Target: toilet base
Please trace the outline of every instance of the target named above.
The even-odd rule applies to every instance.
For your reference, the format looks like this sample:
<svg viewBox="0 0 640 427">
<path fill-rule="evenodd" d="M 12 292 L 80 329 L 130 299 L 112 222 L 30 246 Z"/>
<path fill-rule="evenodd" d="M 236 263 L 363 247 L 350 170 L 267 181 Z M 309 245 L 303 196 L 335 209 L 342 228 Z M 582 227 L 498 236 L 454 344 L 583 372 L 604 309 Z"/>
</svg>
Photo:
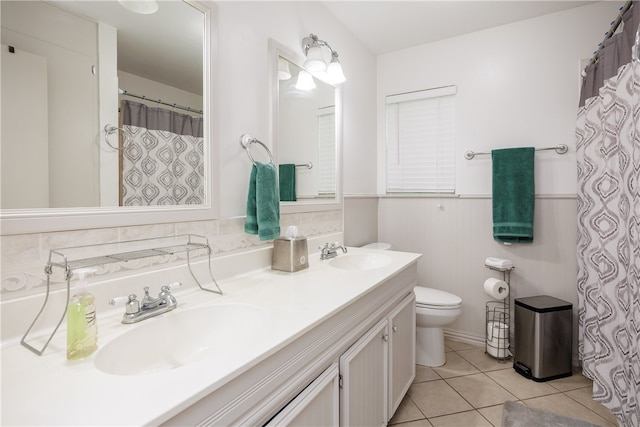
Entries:
<svg viewBox="0 0 640 427">
<path fill-rule="evenodd" d="M 431 367 L 436 367 L 444 365 L 446 361 L 445 353 L 443 329 L 440 327 L 431 328 L 421 327 L 416 327 L 416 363 L 420 365 Z"/>
</svg>

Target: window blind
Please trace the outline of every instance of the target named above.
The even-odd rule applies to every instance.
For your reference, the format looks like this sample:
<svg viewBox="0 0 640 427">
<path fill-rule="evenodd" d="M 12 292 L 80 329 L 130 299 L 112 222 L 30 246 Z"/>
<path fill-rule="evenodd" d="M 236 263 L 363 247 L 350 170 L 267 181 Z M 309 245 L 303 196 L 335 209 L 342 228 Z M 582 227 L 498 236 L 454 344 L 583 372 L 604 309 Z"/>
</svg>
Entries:
<svg viewBox="0 0 640 427">
<path fill-rule="evenodd" d="M 415 192 L 455 193 L 455 86 L 446 87 L 404 94 L 388 96 L 386 100 L 387 147 L 386 189 L 388 193 Z"/>
<path fill-rule="evenodd" d="M 319 194 L 336 194 L 336 158 L 335 125 L 335 107 L 319 109 L 317 118 L 318 122 L 318 145 L 319 149 L 318 158 L 318 190 Z"/>
</svg>

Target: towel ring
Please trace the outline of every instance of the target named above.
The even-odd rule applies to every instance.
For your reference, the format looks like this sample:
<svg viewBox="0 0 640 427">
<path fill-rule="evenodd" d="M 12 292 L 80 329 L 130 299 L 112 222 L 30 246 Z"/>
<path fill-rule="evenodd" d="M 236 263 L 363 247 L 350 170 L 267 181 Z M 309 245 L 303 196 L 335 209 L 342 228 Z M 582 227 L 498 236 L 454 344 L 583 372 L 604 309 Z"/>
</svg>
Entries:
<svg viewBox="0 0 640 427">
<path fill-rule="evenodd" d="M 115 126 L 108 124 L 106 124 L 104 128 L 105 134 L 105 143 L 111 148 L 115 150 L 122 150 L 128 147 L 129 143 L 125 144 L 121 147 L 114 146 L 109 142 L 108 137 L 110 135 L 117 132 L 119 130 L 125 133 L 126 135 L 129 132 L 122 128 L 119 128 Z"/>
<path fill-rule="evenodd" d="M 248 134 L 243 134 L 240 138 L 240 143 L 246 151 L 248 156 L 254 165 L 256 162 L 251 154 L 250 149 L 250 144 L 256 143 L 260 145 L 264 148 L 267 153 L 269 157 L 270 163 L 273 163 L 273 157 L 271 152 L 269 148 L 262 142 L 252 137 Z"/>
</svg>

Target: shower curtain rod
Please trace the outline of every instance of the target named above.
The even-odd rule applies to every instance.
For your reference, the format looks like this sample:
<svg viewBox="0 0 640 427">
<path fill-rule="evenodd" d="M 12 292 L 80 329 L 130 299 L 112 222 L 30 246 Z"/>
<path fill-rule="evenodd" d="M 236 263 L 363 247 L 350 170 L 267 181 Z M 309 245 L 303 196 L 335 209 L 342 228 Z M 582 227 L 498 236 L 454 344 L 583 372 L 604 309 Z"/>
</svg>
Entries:
<svg viewBox="0 0 640 427">
<path fill-rule="evenodd" d="M 633 1 L 629 0 L 618 10 L 620 11 L 618 15 L 615 20 L 611 22 L 611 25 L 609 31 L 605 33 L 605 37 L 601 43 L 599 44 L 597 49 L 594 53 L 587 67 L 593 64 L 597 61 L 600 51 L 604 48 L 604 44 L 606 40 L 613 36 L 619 25 L 622 21 L 622 17 L 626 11 L 630 9 L 633 4 Z"/>
<path fill-rule="evenodd" d="M 122 89 L 118 89 L 119 94 L 122 95 L 140 99 L 172 107 L 172 108 L 179 109 L 199 114 L 203 114 L 203 109 L 196 109 L 189 107 L 183 106 L 173 103 L 168 103 L 163 101 L 159 99 L 155 99 L 149 98 L 143 95 L 138 95 L 134 94 Z"/>
</svg>

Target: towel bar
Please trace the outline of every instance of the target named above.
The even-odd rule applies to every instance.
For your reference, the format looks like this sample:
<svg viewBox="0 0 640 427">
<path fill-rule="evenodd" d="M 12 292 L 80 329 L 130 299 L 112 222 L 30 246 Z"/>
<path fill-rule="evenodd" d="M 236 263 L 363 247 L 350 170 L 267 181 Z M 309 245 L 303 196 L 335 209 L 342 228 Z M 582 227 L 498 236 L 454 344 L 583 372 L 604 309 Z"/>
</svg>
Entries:
<svg viewBox="0 0 640 427">
<path fill-rule="evenodd" d="M 256 162 L 252 156 L 249 148 L 251 144 L 256 143 L 260 145 L 264 148 L 267 153 L 269 157 L 270 163 L 273 163 L 273 157 L 271 152 L 269 148 L 262 142 L 252 137 L 248 134 L 243 134 L 240 138 L 240 143 L 245 150 L 246 150 L 247 154 L 251 161 L 255 164 Z"/>
<path fill-rule="evenodd" d="M 123 128 L 119 128 L 115 126 L 108 124 L 106 124 L 104 128 L 105 134 L 104 139 L 106 144 L 111 148 L 115 150 L 122 150 L 126 148 L 131 142 L 130 140 L 127 144 L 123 144 L 123 147 L 114 146 L 109 142 L 108 137 L 110 135 L 117 132 L 117 131 L 121 131 L 127 135 L 129 134 L 129 132 Z M 125 135 L 125 139 L 126 141 L 126 137 Z"/>
<path fill-rule="evenodd" d="M 560 144 L 554 147 L 536 148 L 535 151 L 555 150 L 557 154 L 561 155 L 568 152 L 568 146 L 565 144 Z M 464 154 L 465 159 L 469 160 L 473 159 L 477 155 L 485 155 L 492 154 L 489 152 L 475 152 L 471 150 L 467 150 Z"/>
</svg>

